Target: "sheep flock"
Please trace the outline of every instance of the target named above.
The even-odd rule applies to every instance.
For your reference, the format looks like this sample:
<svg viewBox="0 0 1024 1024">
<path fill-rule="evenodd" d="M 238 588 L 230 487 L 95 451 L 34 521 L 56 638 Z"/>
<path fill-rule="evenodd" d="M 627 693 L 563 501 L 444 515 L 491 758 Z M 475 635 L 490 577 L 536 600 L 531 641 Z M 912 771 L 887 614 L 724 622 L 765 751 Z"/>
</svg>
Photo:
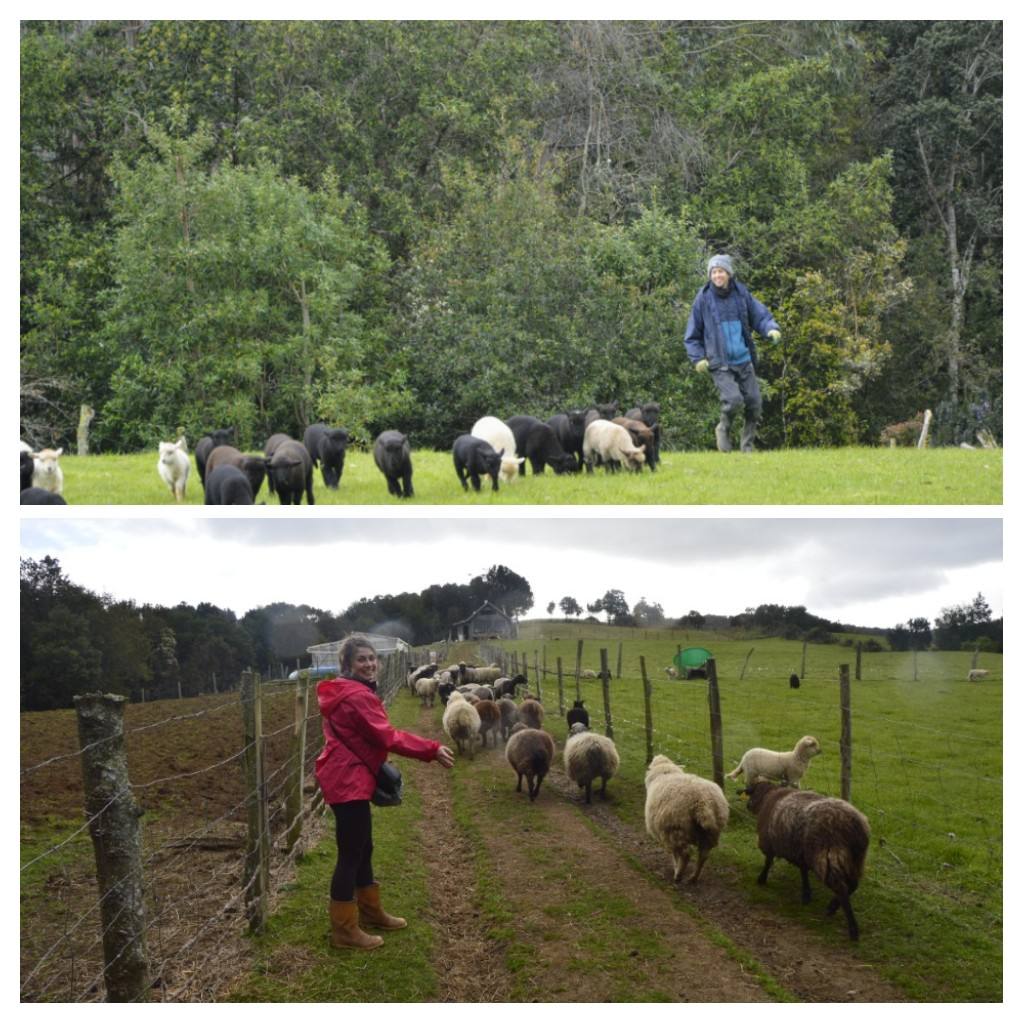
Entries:
<svg viewBox="0 0 1024 1024">
<path fill-rule="evenodd" d="M 570 788 L 565 795 L 583 808 L 591 805 L 594 792 L 603 800 L 616 800 L 608 786 L 624 766 L 614 740 L 591 730 L 589 715 L 581 699 L 562 716 L 530 691 L 526 676 L 506 676 L 498 665 L 478 667 L 461 662 L 441 669 L 435 663 L 411 671 L 408 680 L 409 693 L 426 709 L 440 703 L 442 729 L 460 755 L 468 757 L 504 747 L 504 758 L 515 777 L 515 793 L 524 793 L 530 805 L 558 798 L 542 794 L 543 782 L 560 763 Z M 788 752 L 749 748 L 727 778 L 744 777 L 744 788 L 733 794 L 757 817 L 756 842 L 766 860 L 757 881 L 764 885 L 774 859 L 783 858 L 801 870 L 803 902 L 810 901 L 809 874 L 814 874 L 834 895 L 825 913 L 844 912 L 851 940 L 861 934 L 850 901 L 863 876 L 870 834 L 869 822 L 859 810 L 845 801 L 799 788 L 812 760 L 823 752 L 817 738 L 803 735 Z M 730 799 L 716 782 L 692 773 L 666 755 L 657 752 L 645 769 L 643 818 L 648 835 L 668 852 L 673 883 L 697 884 L 730 821 Z M 560 759 L 551 719 L 565 726 Z M 581 797 L 568 796 L 574 786 Z M 629 766 L 636 776 L 640 766 Z"/>
</svg>

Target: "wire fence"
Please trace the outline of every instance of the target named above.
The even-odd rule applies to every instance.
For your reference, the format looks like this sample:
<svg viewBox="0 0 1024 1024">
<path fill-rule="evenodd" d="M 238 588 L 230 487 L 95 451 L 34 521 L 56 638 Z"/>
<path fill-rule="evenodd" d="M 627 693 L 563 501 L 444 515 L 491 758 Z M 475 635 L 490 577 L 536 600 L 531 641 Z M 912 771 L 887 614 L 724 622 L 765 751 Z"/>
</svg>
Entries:
<svg viewBox="0 0 1024 1024">
<path fill-rule="evenodd" d="M 33 716 L 22 728 L 21 1000 L 26 1002 L 171 1001 L 208 1001 L 219 997 L 246 962 L 244 935 L 263 926 L 251 916 L 254 894 L 263 885 L 264 915 L 293 874 L 295 864 L 322 835 L 323 800 L 315 781 L 314 764 L 324 741 L 313 687 L 304 675 L 295 681 L 258 681 L 250 690 L 184 700 L 189 708 L 166 716 L 166 701 L 115 707 L 121 726 L 110 737 L 75 743 L 76 714 L 62 711 Z M 111 881 L 98 853 L 119 804 L 125 800 L 137 809 L 140 832 L 138 864 L 124 877 Z M 90 759 L 107 757 L 120 749 L 124 751 L 128 775 L 94 807 L 85 782 Z M 382 658 L 378 692 L 388 704 L 408 675 L 408 654 L 398 653 Z M 142 924 L 124 942 L 120 939 L 133 886 L 141 892 Z M 126 996 L 115 979 L 141 957 L 145 978 Z M 254 803 L 262 807 L 266 843 L 257 843 L 251 835 L 249 813 Z M 262 770 L 257 786 L 243 770 L 259 749 Z M 245 722 L 258 707 L 259 735 L 245 742 Z M 264 851 L 253 872 L 254 847 Z"/>
</svg>

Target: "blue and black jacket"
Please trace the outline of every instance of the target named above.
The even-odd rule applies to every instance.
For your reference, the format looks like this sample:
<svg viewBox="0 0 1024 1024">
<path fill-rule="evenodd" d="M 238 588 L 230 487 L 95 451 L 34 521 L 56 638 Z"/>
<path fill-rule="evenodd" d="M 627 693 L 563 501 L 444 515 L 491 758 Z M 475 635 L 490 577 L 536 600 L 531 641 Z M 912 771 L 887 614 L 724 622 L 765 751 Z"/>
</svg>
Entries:
<svg viewBox="0 0 1024 1024">
<path fill-rule="evenodd" d="M 690 361 L 695 364 L 705 358 L 712 370 L 727 366 L 738 366 L 750 361 L 757 365 L 752 330 L 764 336 L 780 328 L 765 305 L 759 302 L 739 280 L 733 279 L 728 294 L 724 296 L 718 295 L 710 281 L 696 294 L 687 324 L 684 341 Z"/>
</svg>

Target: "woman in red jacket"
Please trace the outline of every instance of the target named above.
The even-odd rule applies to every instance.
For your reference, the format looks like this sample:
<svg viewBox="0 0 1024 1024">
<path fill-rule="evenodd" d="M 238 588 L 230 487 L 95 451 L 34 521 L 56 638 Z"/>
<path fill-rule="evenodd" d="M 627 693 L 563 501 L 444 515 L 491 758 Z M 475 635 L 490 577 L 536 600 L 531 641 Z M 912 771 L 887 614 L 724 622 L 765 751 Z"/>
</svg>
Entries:
<svg viewBox="0 0 1024 1024">
<path fill-rule="evenodd" d="M 455 763 L 452 751 L 441 743 L 396 729 L 390 724 L 383 704 L 376 693 L 378 660 L 375 648 L 363 637 L 348 637 L 340 648 L 340 677 L 318 683 L 317 694 L 326 743 L 316 762 L 316 774 L 325 799 L 335 813 L 338 859 L 331 885 L 330 917 L 332 946 L 371 949 L 382 946 L 383 938 L 362 932 L 361 925 L 388 930 L 405 928 L 406 920 L 387 914 L 381 907 L 379 887 L 374 879 L 371 859 L 373 850 L 370 799 L 376 787 L 376 774 L 390 751 L 424 761 L 436 761 L 448 769 Z"/>
</svg>

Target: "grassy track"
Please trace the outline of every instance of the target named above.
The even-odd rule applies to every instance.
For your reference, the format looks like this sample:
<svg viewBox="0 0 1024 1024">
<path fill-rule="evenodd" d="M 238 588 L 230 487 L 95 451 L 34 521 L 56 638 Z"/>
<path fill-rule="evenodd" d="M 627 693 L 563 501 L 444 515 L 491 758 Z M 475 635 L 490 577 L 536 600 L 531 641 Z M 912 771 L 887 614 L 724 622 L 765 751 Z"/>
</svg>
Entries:
<svg viewBox="0 0 1024 1024">
<path fill-rule="evenodd" d="M 448 452 L 417 451 L 413 455 L 415 504 L 490 506 L 505 504 L 567 505 L 648 504 L 684 505 L 691 504 L 1000 504 L 1002 500 L 1002 450 L 845 448 L 766 452 L 750 454 L 706 452 L 666 453 L 658 473 L 555 476 L 549 471 L 539 477 L 528 475 L 492 494 L 488 481 L 479 494 L 461 491 Z M 132 455 L 69 456 L 62 459 L 65 481 L 64 497 L 71 504 L 175 504 L 168 488 L 157 475 L 155 452 Z M 339 490 L 324 488 L 318 469 L 315 473 L 315 501 L 324 505 L 396 504 L 368 452 L 350 452 Z M 189 504 L 202 504 L 202 495 L 194 464 L 186 492 Z M 263 488 L 257 500 L 277 504 Z"/>
<path fill-rule="evenodd" d="M 983 683 L 966 683 L 970 653 L 920 653 L 915 682 L 912 657 L 888 653 L 864 654 L 862 680 L 853 682 L 853 801 L 870 816 L 873 833 L 865 879 L 853 902 L 863 931 L 856 955 L 915 1001 L 999 1001 L 1002 997 L 1002 658 L 983 653 L 980 664 L 992 673 Z M 597 639 L 587 626 L 527 624 L 527 636 L 508 647 L 533 666 L 535 654 L 553 671 L 556 657 L 563 658 L 565 701 L 571 704 L 577 635 L 585 635 L 583 667 L 598 667 L 600 647 L 607 647 L 613 673 L 623 637 L 623 677 L 611 680 L 611 716 L 622 765 L 609 806 L 625 826 L 642 834 L 646 748 L 639 660 L 643 654 L 653 687 L 654 748 L 706 777 L 712 773 L 705 682 L 668 680 L 663 671 L 678 646 L 703 645 L 714 653 L 719 669 L 727 771 L 752 744 L 787 749 L 804 733 L 816 734 L 824 747 L 803 781 L 806 787 L 838 795 L 839 782 L 837 670 L 840 662 L 854 664 L 854 651 L 840 646 L 809 646 L 803 686 L 791 691 L 787 675 L 800 667 L 802 644 L 778 640 L 728 639 L 711 634 L 601 629 Z M 752 818 L 726 781 L 733 816 L 708 869 L 727 879 L 742 899 L 838 953 L 850 949 L 842 925 L 824 915 L 820 884 L 811 907 L 800 906 L 797 869 L 779 862 L 765 887 L 754 884 L 761 862 Z M 456 780 L 467 770 L 491 796 L 483 803 L 468 803 L 463 782 L 455 785 L 455 822 L 479 846 L 479 830 L 492 830 L 513 813 L 533 813 L 511 798 L 512 782 L 505 764 L 478 759 L 456 767 Z M 322 946 L 322 936 L 308 935 L 309 913 L 318 913 L 334 844 L 330 840 L 303 871 L 298 889 L 265 941 L 265 970 L 288 952 L 288 941 Z M 317 998 L 309 992 L 344 991 L 353 963 L 318 951 L 315 958 L 331 981 L 318 981 L 319 966 L 303 976 L 304 996 L 290 983 L 257 976 L 236 992 L 239 999 Z M 523 879 L 505 876 L 496 863 L 479 858 L 463 865 L 468 886 L 479 875 L 482 922 L 500 937 L 506 914 L 501 893 L 518 893 Z M 404 898 L 416 902 L 416 872 L 409 869 L 407 815 L 376 815 L 378 848 L 409 889 Z M 433 989 L 425 959 L 391 969 L 382 958 L 382 990 L 395 983 L 390 998 L 429 998 Z M 656 992 L 630 991 L 635 965 L 608 952 L 600 961 L 605 980 L 626 1001 L 660 998 Z M 542 684 L 548 727 L 561 747 L 566 734 L 553 675 Z M 558 874 L 545 851 L 551 841 L 542 828 L 524 825 L 519 843 L 536 844 L 537 874 Z M 577 892 L 574 919 L 599 922 L 609 913 L 601 894 Z M 596 680 L 580 680 L 594 728 L 605 727 L 601 686 Z M 416 701 L 400 692 L 391 713 L 394 724 L 415 729 L 420 713 Z M 529 967 L 512 946 L 506 951 L 512 972 Z M 580 945 L 608 937 L 599 927 L 593 936 L 578 934 Z M 774 992 L 770 978 L 764 984 L 772 998 L 787 998 L 784 988 Z M 560 998 L 522 990 L 513 998 Z M 293 914 L 299 931 L 287 933 Z M 738 677 L 752 647 L 743 680 Z M 382 998 L 363 990 L 363 999 Z"/>
</svg>

